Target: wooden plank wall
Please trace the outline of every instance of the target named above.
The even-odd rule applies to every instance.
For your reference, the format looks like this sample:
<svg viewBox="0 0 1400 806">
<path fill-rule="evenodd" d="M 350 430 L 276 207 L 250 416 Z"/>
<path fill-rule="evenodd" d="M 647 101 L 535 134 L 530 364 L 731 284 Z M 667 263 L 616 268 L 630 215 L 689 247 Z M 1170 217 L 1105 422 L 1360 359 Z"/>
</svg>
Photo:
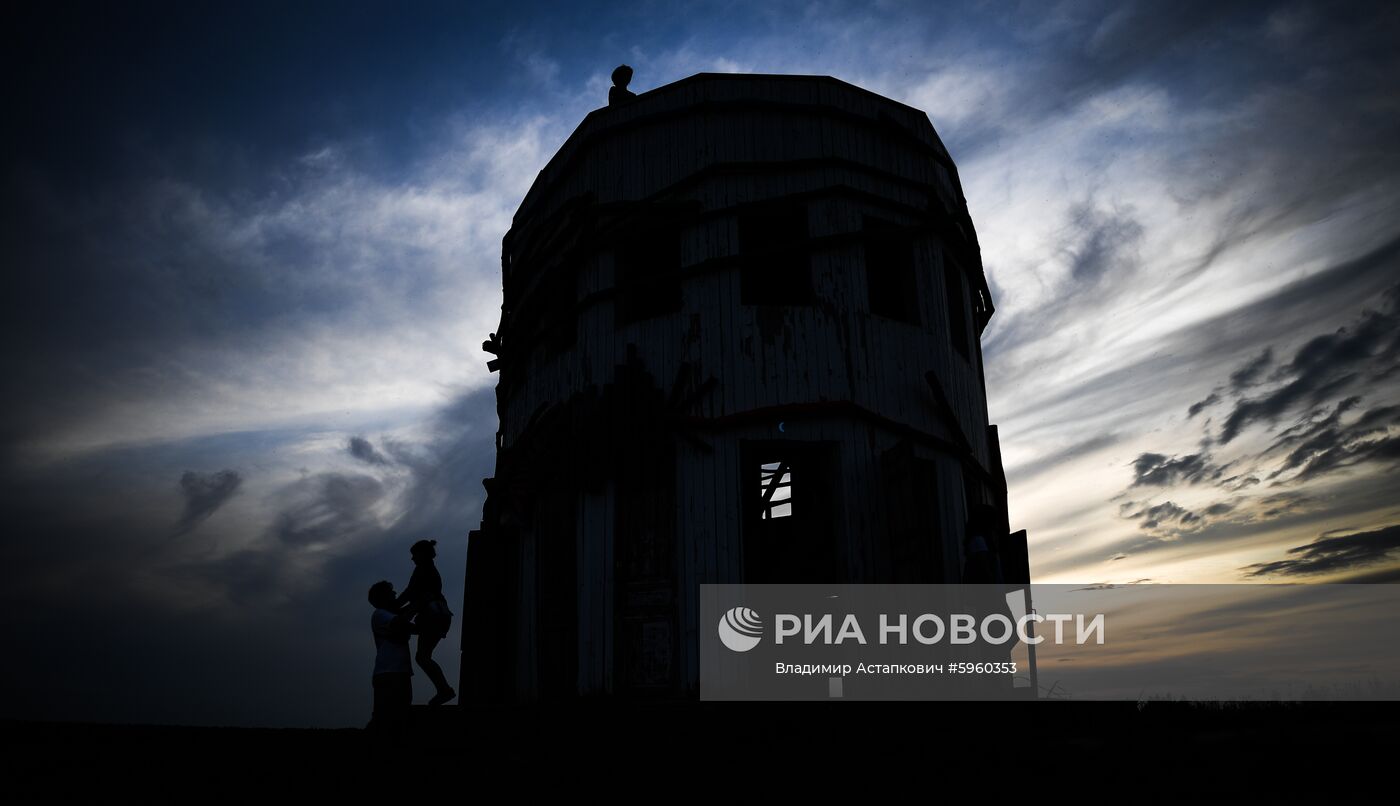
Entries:
<svg viewBox="0 0 1400 806">
<path fill-rule="evenodd" d="M 979 462 L 988 465 L 985 393 L 974 353 L 970 362 L 951 349 L 942 272 L 951 270 L 947 245 L 928 226 L 929 185 L 938 203 L 957 213 L 962 195 L 949 171 L 928 153 L 943 149 L 921 113 L 833 81 L 726 77 L 721 80 L 692 80 L 589 116 L 536 183 L 517 217 L 513 241 L 544 236 L 540 223 L 567 201 L 589 192 L 601 203 L 663 198 L 694 200 L 702 212 L 682 233 L 683 304 L 679 313 L 616 327 L 610 295 L 614 277 L 612 253 L 605 249 L 541 278 L 509 277 L 506 282 L 574 283 L 578 307 L 576 345 L 556 356 L 538 346 L 525 362 L 503 367 L 513 383 L 503 405 L 503 443 L 509 448 L 541 404 L 560 402 L 589 385 L 609 383 L 631 344 L 654 379 L 668 386 L 684 362 L 720 383 L 690 414 L 722 423 L 701 430 L 712 453 L 684 444 L 677 451 L 677 516 L 681 688 L 695 690 L 698 637 L 698 584 L 742 580 L 739 468 L 740 440 L 786 438 L 840 443 L 842 552 L 853 581 L 877 581 L 885 553 L 879 457 L 908 436 L 878 423 L 838 416 L 793 417 L 779 435 L 776 418 L 743 421 L 743 414 L 786 405 L 846 401 L 909 431 L 953 442 L 952 425 L 940 413 L 923 375 L 936 371 Z M 738 212 L 746 204 L 794 196 L 807 206 L 816 305 L 763 308 L 740 304 Z M 615 486 L 579 496 L 576 536 L 579 601 L 579 686 L 582 693 L 612 692 Z M 915 248 L 920 324 L 912 324 L 870 315 L 859 235 L 866 214 L 920 230 Z M 534 535 L 520 541 L 518 687 L 526 697 L 536 690 Z M 946 452 L 920 443 L 912 449 L 938 466 L 939 511 L 946 534 L 961 536 L 964 511 L 960 461 Z M 839 116 L 822 116 L 801 105 L 834 108 L 872 120 L 884 115 L 925 142 L 922 150 Z M 705 171 L 715 164 L 767 162 L 761 172 Z M 958 539 L 942 545 L 947 570 L 960 567 Z M 739 110 L 703 106 L 756 99 L 769 103 Z M 507 313 L 501 332 L 507 343 L 518 328 Z M 966 322 L 974 321 L 968 299 L 962 299 Z M 678 114 L 646 122 L 647 116 L 667 111 Z M 700 103 L 701 113 L 681 114 Z"/>
</svg>

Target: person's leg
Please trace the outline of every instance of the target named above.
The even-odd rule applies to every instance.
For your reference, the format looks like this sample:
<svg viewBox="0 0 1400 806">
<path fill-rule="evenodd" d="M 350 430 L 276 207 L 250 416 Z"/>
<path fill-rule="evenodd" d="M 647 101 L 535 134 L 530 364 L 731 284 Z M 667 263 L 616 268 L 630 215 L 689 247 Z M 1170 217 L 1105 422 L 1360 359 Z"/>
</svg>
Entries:
<svg viewBox="0 0 1400 806">
<path fill-rule="evenodd" d="M 451 694 L 455 693 L 449 685 L 441 668 L 432 658 L 432 654 L 436 646 L 441 640 L 443 636 L 436 634 L 423 633 L 418 636 L 415 658 L 419 666 L 429 678 L 436 688 L 436 695 L 434 699 L 440 702 L 450 698 Z"/>
<path fill-rule="evenodd" d="M 401 737 L 407 730 L 412 697 L 411 676 L 407 673 L 392 672 L 375 675 L 373 679 L 374 689 L 374 712 L 369 727 L 381 734 L 391 737 Z"/>
<path fill-rule="evenodd" d="M 372 730 L 383 731 L 392 727 L 395 720 L 396 696 L 395 675 L 385 674 L 377 674 L 372 677 L 373 695 L 373 705 L 372 716 L 368 726 Z"/>
<path fill-rule="evenodd" d="M 411 675 L 405 672 L 393 674 L 396 679 L 392 695 L 393 707 L 397 724 L 402 731 L 408 731 L 412 701 L 412 686 Z"/>
</svg>

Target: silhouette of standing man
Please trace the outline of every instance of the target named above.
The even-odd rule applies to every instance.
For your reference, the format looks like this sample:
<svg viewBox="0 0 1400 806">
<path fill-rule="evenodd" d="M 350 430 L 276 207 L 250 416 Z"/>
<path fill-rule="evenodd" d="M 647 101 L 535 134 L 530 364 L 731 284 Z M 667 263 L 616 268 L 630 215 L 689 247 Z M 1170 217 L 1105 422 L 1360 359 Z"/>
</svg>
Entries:
<svg viewBox="0 0 1400 806">
<path fill-rule="evenodd" d="M 401 731 L 405 729 L 412 700 L 412 671 L 409 652 L 409 635 L 416 630 L 398 610 L 395 604 L 396 595 L 392 584 L 387 581 L 379 581 L 369 588 L 368 600 L 375 608 L 370 621 L 376 647 L 376 658 L 372 680 L 374 695 L 373 713 L 368 728 L 379 731 Z"/>
</svg>

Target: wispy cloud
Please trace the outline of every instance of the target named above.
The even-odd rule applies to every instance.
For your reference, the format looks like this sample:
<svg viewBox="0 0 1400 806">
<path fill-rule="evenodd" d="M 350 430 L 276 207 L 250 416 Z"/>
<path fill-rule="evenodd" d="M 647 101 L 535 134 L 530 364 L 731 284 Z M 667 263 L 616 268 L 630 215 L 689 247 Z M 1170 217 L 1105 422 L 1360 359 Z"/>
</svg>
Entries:
<svg viewBox="0 0 1400 806">
<path fill-rule="evenodd" d="M 1291 548 L 1286 552 L 1289 559 L 1253 564 L 1241 569 L 1245 576 L 1254 578 L 1309 576 L 1332 573 L 1373 566 L 1389 559 L 1400 549 L 1400 525 L 1392 525 L 1380 529 L 1356 533 L 1321 537 L 1308 544 Z"/>
<path fill-rule="evenodd" d="M 27 294 L 33 304 L 8 324 L 40 342 L 34 351 L 6 356 L 10 371 L 30 387 L 30 399 L 6 404 L 13 435 L 7 446 L 52 455 L 123 441 L 181 438 L 222 431 L 276 427 L 354 411 L 425 410 L 443 401 L 443 380 L 486 385 L 491 379 L 474 345 L 497 324 L 499 242 L 519 197 L 547 155 L 550 123 L 538 118 L 444 130 L 440 140 L 404 176 L 387 179 L 371 175 L 348 155 L 324 147 L 297 164 L 267 166 L 273 189 L 253 196 L 199 184 L 197 177 L 162 176 L 119 188 L 47 189 L 64 200 L 44 226 L 67 243 L 43 256 L 46 272 L 34 276 Z M 74 378 L 64 369 L 80 361 L 87 372 L 82 396 L 68 393 Z M 73 331 L 103 333 L 100 341 L 43 336 Z M 48 398 L 55 406 L 31 405 Z"/>
</svg>

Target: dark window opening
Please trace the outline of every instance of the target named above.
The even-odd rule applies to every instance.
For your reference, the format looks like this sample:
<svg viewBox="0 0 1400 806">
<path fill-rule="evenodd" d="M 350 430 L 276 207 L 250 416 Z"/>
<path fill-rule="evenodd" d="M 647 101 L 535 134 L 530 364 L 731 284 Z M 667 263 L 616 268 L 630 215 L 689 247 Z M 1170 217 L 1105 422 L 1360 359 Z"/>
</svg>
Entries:
<svg viewBox="0 0 1400 806">
<path fill-rule="evenodd" d="M 681 253 L 680 230 L 673 225 L 647 223 L 638 227 L 638 232 L 629 236 L 615 251 L 616 309 L 616 322 L 621 325 L 680 311 L 681 305 L 681 286 L 680 279 Z"/>
<path fill-rule="evenodd" d="M 890 579 L 897 583 L 944 583 L 944 540 L 941 524 L 938 471 L 934 462 L 913 455 L 912 447 L 906 442 L 885 452 L 881 459 L 882 489 L 885 510 L 884 517 L 889 531 Z"/>
<path fill-rule="evenodd" d="M 793 486 L 791 469 L 789 463 L 780 461 L 761 465 L 760 470 L 761 503 L 760 507 L 761 519 L 772 519 L 793 516 Z"/>
<path fill-rule="evenodd" d="M 776 441 L 772 442 L 744 442 L 741 450 L 743 495 L 743 579 L 748 583 L 837 582 L 839 573 L 837 521 L 841 484 L 836 447 L 833 443 Z"/>
<path fill-rule="evenodd" d="M 741 258 L 741 300 L 742 304 L 765 305 L 807 304 L 813 300 L 813 292 L 808 244 L 807 210 L 804 204 L 787 204 L 761 207 L 741 214 L 739 220 L 739 242 Z"/>
<path fill-rule="evenodd" d="M 965 359 L 969 359 L 969 336 L 967 314 L 967 301 L 961 267 L 945 257 L 944 262 L 945 292 L 946 290 L 950 341 L 954 347 Z"/>
<path fill-rule="evenodd" d="M 913 239 L 899 226 L 884 220 L 866 217 L 864 221 L 864 248 L 867 285 L 872 314 L 915 324 L 920 322 L 915 268 Z"/>
</svg>

